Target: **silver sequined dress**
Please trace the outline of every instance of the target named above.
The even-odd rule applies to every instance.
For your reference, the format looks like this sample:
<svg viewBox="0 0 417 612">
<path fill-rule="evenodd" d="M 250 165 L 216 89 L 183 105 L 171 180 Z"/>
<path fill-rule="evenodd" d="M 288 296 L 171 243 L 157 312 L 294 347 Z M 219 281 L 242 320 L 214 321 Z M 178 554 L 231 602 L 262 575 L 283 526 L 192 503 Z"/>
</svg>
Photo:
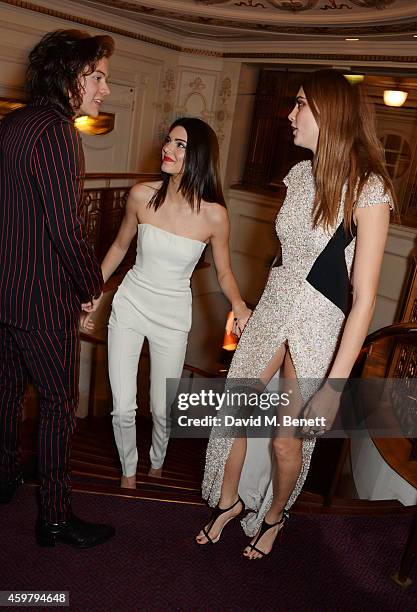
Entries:
<svg viewBox="0 0 417 612">
<path fill-rule="evenodd" d="M 331 365 L 347 314 L 306 280 L 310 271 L 343 220 L 343 206 L 333 231 L 327 231 L 320 227 L 312 228 L 312 208 L 315 190 L 311 161 L 303 161 L 294 166 L 283 181 L 287 187 L 287 194 L 276 221 L 276 229 L 282 248 L 282 265 L 272 269 L 264 292 L 243 333 L 231 364 L 227 379 L 253 379 L 258 378 L 283 342 L 287 342 L 298 379 L 323 379 Z M 249 438 L 245 462 L 239 485 L 239 492 L 247 507 L 252 510 L 241 523 L 248 536 L 255 535 L 261 522 L 272 502 L 272 461 L 270 440 Z M 219 500 L 225 465 L 234 439 L 226 436 L 217 428 L 213 428 L 207 450 L 205 473 L 202 488 L 203 496 L 211 506 L 215 506 Z M 357 206 L 362 207 L 391 202 L 379 178 L 371 175 L 363 189 Z M 315 439 L 304 439 L 302 447 L 302 469 L 295 487 L 287 503 L 287 509 L 291 507 L 302 489 L 309 467 Z M 344 250 L 347 273 L 350 277 L 355 248 L 355 238 Z M 300 385 L 304 401 L 308 398 Z"/>
</svg>

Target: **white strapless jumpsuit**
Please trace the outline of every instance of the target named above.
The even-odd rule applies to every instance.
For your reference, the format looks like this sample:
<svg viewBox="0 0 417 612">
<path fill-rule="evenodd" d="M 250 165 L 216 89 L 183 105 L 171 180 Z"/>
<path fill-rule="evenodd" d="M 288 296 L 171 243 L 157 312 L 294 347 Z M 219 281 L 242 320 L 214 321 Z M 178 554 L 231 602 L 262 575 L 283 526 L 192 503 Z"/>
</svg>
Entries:
<svg viewBox="0 0 417 612">
<path fill-rule="evenodd" d="M 186 351 L 188 334 L 191 326 L 191 313 L 192 299 L 190 285 L 190 277 L 207 243 L 174 234 L 147 223 L 138 225 L 137 252 L 135 264 L 125 277 L 114 296 L 109 324 L 108 343 L 109 374 L 113 398 L 113 428 L 124 476 L 136 475 L 138 457 L 136 439 L 135 412 L 137 408 L 137 378 L 138 364 L 144 338 L 148 339 L 150 355 L 151 380 L 150 389 L 150 407 L 153 420 L 152 443 L 150 451 L 151 466 L 156 469 L 163 465 L 169 437 L 169 408 L 175 397 L 166 398 L 166 378 L 181 378 Z"/>
</svg>

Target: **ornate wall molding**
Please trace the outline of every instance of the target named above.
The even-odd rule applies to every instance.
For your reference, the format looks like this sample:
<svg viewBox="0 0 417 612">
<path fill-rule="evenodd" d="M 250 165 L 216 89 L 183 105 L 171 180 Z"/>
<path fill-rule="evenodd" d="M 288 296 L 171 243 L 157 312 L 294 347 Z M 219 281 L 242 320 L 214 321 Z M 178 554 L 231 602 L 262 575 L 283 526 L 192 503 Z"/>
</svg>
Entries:
<svg viewBox="0 0 417 612">
<path fill-rule="evenodd" d="M 161 96 L 163 100 L 162 103 L 158 104 L 161 114 L 161 119 L 157 128 L 158 146 L 160 146 L 163 141 L 174 118 L 175 105 L 176 75 L 173 68 L 167 68 L 164 75 L 161 88 L 163 92 Z"/>
<path fill-rule="evenodd" d="M 222 149 L 223 144 L 226 134 L 226 124 L 231 120 L 231 114 L 229 110 L 229 103 L 232 93 L 232 82 L 230 76 L 226 76 L 221 80 L 218 95 L 218 101 L 215 113 L 215 129 L 218 139 L 220 149 Z"/>
<path fill-rule="evenodd" d="M 195 76 L 192 81 L 188 81 L 188 90 L 185 90 L 185 83 L 183 80 L 183 90 L 181 93 L 183 96 L 182 104 L 177 109 L 177 116 L 186 115 L 199 116 L 200 118 L 209 123 L 212 114 L 209 99 L 212 88 L 206 84 L 201 76 Z M 206 74 L 204 78 L 208 78 Z M 191 113 L 189 109 L 193 109 Z"/>
</svg>

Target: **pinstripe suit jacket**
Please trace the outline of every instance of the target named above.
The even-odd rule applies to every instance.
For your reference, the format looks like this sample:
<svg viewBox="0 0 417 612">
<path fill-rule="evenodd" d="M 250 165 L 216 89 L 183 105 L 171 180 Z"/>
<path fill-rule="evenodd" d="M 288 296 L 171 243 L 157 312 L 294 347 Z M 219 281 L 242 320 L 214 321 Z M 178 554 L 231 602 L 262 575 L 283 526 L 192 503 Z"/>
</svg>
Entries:
<svg viewBox="0 0 417 612">
<path fill-rule="evenodd" d="M 23 329 L 71 329 L 78 325 L 81 302 L 86 302 L 101 291 L 103 281 L 100 267 L 88 242 L 78 212 L 84 181 L 84 159 L 81 140 L 72 123 L 45 99 L 39 98 L 27 106 L 12 113 L 0 122 L 0 322 Z"/>
</svg>

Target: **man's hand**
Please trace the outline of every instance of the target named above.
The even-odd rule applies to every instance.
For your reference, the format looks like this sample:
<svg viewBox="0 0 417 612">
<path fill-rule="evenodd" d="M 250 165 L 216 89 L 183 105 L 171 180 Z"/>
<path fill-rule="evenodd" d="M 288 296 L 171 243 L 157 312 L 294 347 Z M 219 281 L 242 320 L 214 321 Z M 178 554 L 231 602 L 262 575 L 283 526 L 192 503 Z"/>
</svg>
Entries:
<svg viewBox="0 0 417 612">
<path fill-rule="evenodd" d="M 103 291 L 98 298 L 93 298 L 90 302 L 81 304 L 81 306 L 82 310 L 88 313 L 91 313 L 96 311 L 99 305 L 103 295 Z"/>
</svg>

